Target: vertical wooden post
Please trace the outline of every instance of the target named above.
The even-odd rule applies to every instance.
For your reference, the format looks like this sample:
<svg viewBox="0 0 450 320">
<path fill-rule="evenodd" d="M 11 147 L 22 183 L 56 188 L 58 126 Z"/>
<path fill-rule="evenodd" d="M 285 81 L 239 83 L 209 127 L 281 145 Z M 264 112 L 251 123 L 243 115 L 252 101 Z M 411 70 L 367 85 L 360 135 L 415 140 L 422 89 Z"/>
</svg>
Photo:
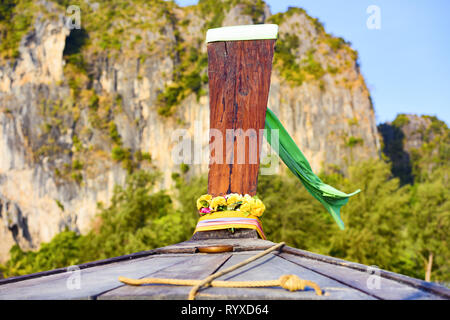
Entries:
<svg viewBox="0 0 450 320">
<path fill-rule="evenodd" d="M 269 90 L 275 39 L 255 39 L 250 40 L 216 41 L 207 44 L 210 105 L 210 160 L 208 182 L 208 193 L 214 196 L 232 193 L 255 195 L 257 190 L 257 181 L 260 159 L 260 152 L 262 139 L 260 130 L 264 129 Z M 243 150 L 245 150 L 245 162 L 238 160 Z M 237 147 L 240 141 L 246 141 L 243 149 Z M 257 155 L 251 147 L 255 141 L 257 146 Z M 218 148 L 222 148 L 223 157 L 218 157 Z M 222 140 L 216 140 L 218 132 L 222 136 Z"/>
<path fill-rule="evenodd" d="M 210 103 L 210 158 L 208 182 L 208 193 L 215 196 L 233 193 L 255 195 L 257 190 L 257 180 L 260 161 L 260 156 L 262 137 L 262 129 L 264 129 L 269 90 L 274 48 L 278 30 L 278 25 L 249 25 L 219 28 L 208 30 L 207 35 L 208 67 Z M 231 232 L 225 229 L 196 232 L 191 239 L 196 240 L 215 238 L 259 238 L 256 229 L 240 228 Z"/>
</svg>

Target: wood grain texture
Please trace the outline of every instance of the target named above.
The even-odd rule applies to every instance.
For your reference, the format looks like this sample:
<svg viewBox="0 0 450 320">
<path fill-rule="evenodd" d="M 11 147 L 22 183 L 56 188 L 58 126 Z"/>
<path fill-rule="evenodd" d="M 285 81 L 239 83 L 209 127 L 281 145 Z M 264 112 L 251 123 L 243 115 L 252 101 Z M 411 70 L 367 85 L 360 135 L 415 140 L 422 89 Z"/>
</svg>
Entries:
<svg viewBox="0 0 450 320">
<path fill-rule="evenodd" d="M 256 230 L 250 229 L 241 228 L 234 230 L 234 232 L 227 229 L 217 230 L 205 231 L 201 231 L 197 232 L 192 236 L 191 240 L 195 240 L 218 239 L 222 239 L 243 238 L 247 238 L 258 239 L 259 236 Z"/>
<path fill-rule="evenodd" d="M 426 291 L 418 289 L 412 286 L 407 286 L 401 283 L 371 272 L 372 269 L 366 268 L 365 272 L 342 266 L 327 263 L 316 260 L 309 259 L 289 254 L 281 253 L 279 256 L 300 266 L 326 276 L 350 287 L 358 290 L 378 299 L 391 300 L 411 300 L 434 299 L 439 299 L 439 297 Z M 369 277 L 376 277 L 379 276 L 376 283 Z"/>
<path fill-rule="evenodd" d="M 264 129 L 269 90 L 275 40 L 252 40 L 248 41 L 234 41 L 209 43 L 207 47 L 208 53 L 208 63 L 210 106 L 210 159 L 208 183 L 208 193 L 215 196 L 235 193 L 255 195 L 257 190 L 257 179 L 259 167 L 261 143 L 262 139 L 260 130 Z M 221 141 L 215 136 L 215 132 L 220 132 Z M 226 129 L 233 129 L 235 134 L 231 134 Z M 246 143 L 239 143 L 242 139 L 246 139 Z M 245 157 L 240 159 L 243 155 L 242 150 L 245 150 Z M 249 148 L 252 144 L 256 149 Z M 246 147 L 239 149 L 238 145 Z M 223 157 L 219 157 L 222 152 Z"/>
<path fill-rule="evenodd" d="M 227 245 L 232 245 L 234 252 L 248 251 L 261 250 L 265 250 L 276 244 L 270 241 L 259 239 L 252 239 L 247 238 L 243 239 L 218 239 L 196 240 L 191 240 L 168 246 L 157 249 L 162 253 L 197 253 L 197 247 L 202 246 Z"/>
<path fill-rule="evenodd" d="M 74 274 L 69 272 L 60 273 L 37 278 L 29 279 L 18 282 L 6 284 L 0 286 L 0 300 L 14 300 L 18 299 L 33 300 L 90 299 L 94 299 L 97 295 L 122 285 L 118 280 L 118 276 L 141 277 L 151 272 L 157 271 L 178 263 L 184 263 L 191 258 L 185 255 L 181 256 L 154 256 L 134 260 L 124 261 L 79 270 L 80 288 L 68 286 L 67 283 Z"/>
<path fill-rule="evenodd" d="M 178 263 L 156 272 L 148 273 L 140 278 L 163 278 L 186 279 L 194 279 L 198 280 L 203 279 L 213 273 L 226 261 L 230 258 L 231 253 L 224 253 L 222 254 L 202 254 L 190 255 L 188 260 Z M 191 287 L 187 286 L 165 285 L 147 285 L 137 286 L 123 285 L 118 288 L 101 295 L 96 298 L 101 300 L 112 299 L 178 299 L 187 299 Z M 123 276 L 127 276 L 125 273 Z"/>
<path fill-rule="evenodd" d="M 202 279 L 215 272 L 236 264 L 274 245 L 271 241 L 257 239 L 209 239 L 207 240 L 187 241 L 145 252 L 85 264 L 81 271 L 81 289 L 71 290 L 66 286 L 70 273 L 64 272 L 40 274 L 40 277 L 18 279 L 14 282 L 0 284 L 0 299 L 178 299 L 185 299 L 191 287 L 183 287 L 152 285 L 144 288 L 123 288 L 123 284 L 118 281 L 118 275 L 132 278 L 153 277 L 186 278 Z M 205 288 L 200 291 L 196 299 L 405 299 L 450 299 L 450 290 L 437 284 L 428 282 L 383 270 L 378 274 L 381 276 L 380 289 L 372 289 L 367 286 L 367 280 L 370 275 L 367 271 L 368 266 L 306 251 L 284 245 L 280 252 L 271 254 L 220 278 L 220 280 L 264 280 L 275 279 L 284 274 L 295 274 L 299 277 L 317 282 L 327 294 L 319 297 L 311 290 L 300 292 L 290 292 L 280 288 Z M 229 245 L 233 246 L 233 251 L 228 253 L 216 253 L 212 254 L 198 253 L 199 246 Z M 137 257 L 152 253 L 146 257 Z"/>
<path fill-rule="evenodd" d="M 443 298 L 446 299 L 450 299 L 450 289 L 436 283 L 423 281 L 419 279 L 413 278 L 400 274 L 381 269 L 379 271 L 380 276 L 386 279 L 393 280 L 407 287 L 412 287 L 430 293 L 435 296 L 435 299 Z M 342 266 L 347 268 L 364 272 L 367 272 L 368 266 L 358 263 L 348 261 L 333 257 L 318 254 L 295 248 L 284 246 L 282 249 L 283 252 L 313 260 L 321 261 L 331 265 Z M 412 300 L 414 297 L 411 297 Z"/>
<path fill-rule="evenodd" d="M 291 292 L 280 287 L 246 288 L 228 288 L 210 287 L 201 289 L 197 296 L 197 300 L 204 299 L 231 299 L 235 300 L 240 299 L 284 299 L 312 300 L 345 299 L 354 299 L 373 300 L 375 298 L 360 291 L 339 282 L 297 265 L 279 257 L 275 254 L 270 254 L 217 279 L 217 280 L 242 281 L 275 280 L 285 274 L 293 274 L 302 279 L 306 279 L 317 283 L 325 293 L 321 296 L 317 296 L 313 288 L 308 287 L 303 291 L 299 291 Z M 235 253 L 218 271 L 225 269 L 238 263 L 260 252 L 243 252 L 241 253 Z"/>
<path fill-rule="evenodd" d="M 98 260 L 77 265 L 77 267 L 81 270 L 98 266 L 112 264 L 116 262 L 127 261 L 144 257 L 150 256 L 157 253 L 157 249 L 152 250 L 148 250 L 125 255 L 121 256 Z M 0 285 L 32 279 L 37 278 L 58 274 L 67 272 L 69 268 L 65 267 L 51 270 L 48 270 L 31 274 L 0 279 Z"/>
</svg>

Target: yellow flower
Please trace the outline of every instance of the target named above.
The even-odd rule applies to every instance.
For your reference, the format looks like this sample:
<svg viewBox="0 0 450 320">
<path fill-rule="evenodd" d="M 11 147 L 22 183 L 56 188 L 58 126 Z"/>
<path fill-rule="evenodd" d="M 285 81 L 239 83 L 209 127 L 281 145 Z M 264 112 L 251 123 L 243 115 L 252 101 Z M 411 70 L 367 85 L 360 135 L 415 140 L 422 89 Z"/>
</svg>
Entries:
<svg viewBox="0 0 450 320">
<path fill-rule="evenodd" d="M 252 208 L 251 204 L 247 202 L 248 203 L 244 203 L 240 206 L 239 210 L 242 212 L 251 213 L 251 208 Z"/>
<path fill-rule="evenodd" d="M 250 195 L 246 194 L 242 197 L 241 201 L 242 199 L 243 203 L 243 204 L 250 203 L 248 204 L 252 203 L 253 199 Z"/>
<path fill-rule="evenodd" d="M 255 216 L 259 217 L 263 214 L 265 210 L 265 206 L 261 200 L 259 199 L 254 199 L 249 196 L 250 197 L 244 197 L 243 202 L 243 203 L 240 207 L 240 211 L 249 213 Z"/>
<path fill-rule="evenodd" d="M 227 200 L 227 205 L 232 205 L 236 203 L 237 202 L 241 201 L 242 196 L 238 194 L 235 193 L 233 194 L 228 195 Z"/>
<path fill-rule="evenodd" d="M 262 201 L 258 199 L 254 199 L 254 200 L 251 205 L 251 214 L 256 216 L 259 217 L 263 214 L 265 210 L 265 206 Z"/>
<path fill-rule="evenodd" d="M 199 210 L 203 208 L 204 207 L 209 207 L 212 197 L 212 196 L 208 194 L 204 194 L 206 195 L 202 195 L 199 199 L 198 197 L 197 204 L 197 209 Z M 206 206 L 205 204 L 205 200 L 207 204 Z"/>
<path fill-rule="evenodd" d="M 213 198 L 210 203 L 210 207 L 213 211 L 217 211 L 218 206 L 225 206 L 227 205 L 227 201 L 224 197 L 220 196 L 216 196 L 218 197 Z"/>
</svg>

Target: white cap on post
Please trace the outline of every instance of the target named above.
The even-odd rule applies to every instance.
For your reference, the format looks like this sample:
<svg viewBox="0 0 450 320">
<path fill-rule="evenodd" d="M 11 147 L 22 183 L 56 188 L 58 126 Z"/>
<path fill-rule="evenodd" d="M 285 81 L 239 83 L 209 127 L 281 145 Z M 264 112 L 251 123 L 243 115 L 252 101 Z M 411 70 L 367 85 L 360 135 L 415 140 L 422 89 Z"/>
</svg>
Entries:
<svg viewBox="0 0 450 320">
<path fill-rule="evenodd" d="M 207 31 L 206 38 L 206 42 L 228 41 L 251 40 L 277 39 L 278 29 L 278 25 L 274 24 L 257 24 L 255 25 L 246 25 L 232 26 L 210 29 Z"/>
</svg>

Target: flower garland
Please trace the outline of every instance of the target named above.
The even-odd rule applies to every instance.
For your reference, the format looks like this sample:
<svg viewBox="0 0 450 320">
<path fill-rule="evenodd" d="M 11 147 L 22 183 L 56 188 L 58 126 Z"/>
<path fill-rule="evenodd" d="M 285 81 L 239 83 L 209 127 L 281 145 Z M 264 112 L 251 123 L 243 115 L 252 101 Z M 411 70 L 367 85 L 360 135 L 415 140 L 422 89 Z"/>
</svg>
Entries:
<svg viewBox="0 0 450 320">
<path fill-rule="evenodd" d="M 257 217 L 261 217 L 265 210 L 265 206 L 261 200 L 256 196 L 251 196 L 247 194 L 243 195 L 235 193 L 222 196 L 218 196 L 213 198 L 212 195 L 207 194 L 200 196 L 197 200 L 197 207 L 200 216 L 216 212 L 223 211 L 238 211 L 242 212 L 247 215 L 253 215 Z"/>
</svg>

